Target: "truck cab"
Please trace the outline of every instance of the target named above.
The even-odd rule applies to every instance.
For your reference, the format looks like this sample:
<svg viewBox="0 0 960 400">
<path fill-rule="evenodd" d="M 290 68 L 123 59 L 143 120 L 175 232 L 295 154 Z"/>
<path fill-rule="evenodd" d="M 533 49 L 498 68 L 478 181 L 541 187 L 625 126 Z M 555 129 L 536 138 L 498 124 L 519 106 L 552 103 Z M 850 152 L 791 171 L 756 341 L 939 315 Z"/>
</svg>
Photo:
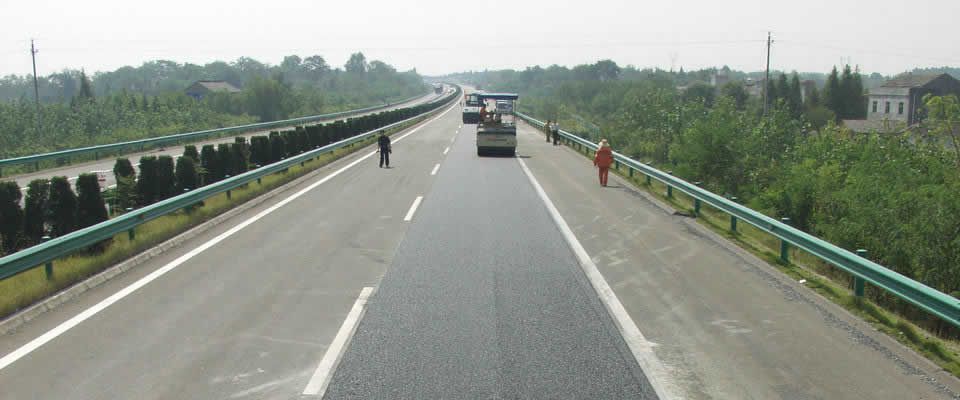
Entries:
<svg viewBox="0 0 960 400">
<path fill-rule="evenodd" d="M 481 109 L 481 100 L 479 99 L 480 93 L 474 92 L 476 93 L 464 94 L 464 102 L 462 112 L 462 122 L 465 124 L 475 124 L 480 122 L 481 117 L 480 113 Z"/>
</svg>

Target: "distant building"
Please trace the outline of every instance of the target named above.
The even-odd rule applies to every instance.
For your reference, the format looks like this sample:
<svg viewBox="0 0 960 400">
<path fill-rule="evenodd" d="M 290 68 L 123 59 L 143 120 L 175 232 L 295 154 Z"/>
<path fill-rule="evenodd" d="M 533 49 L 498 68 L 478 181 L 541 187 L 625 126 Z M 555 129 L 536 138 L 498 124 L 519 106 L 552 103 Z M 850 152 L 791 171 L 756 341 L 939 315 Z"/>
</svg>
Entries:
<svg viewBox="0 0 960 400">
<path fill-rule="evenodd" d="M 764 78 L 756 79 L 751 78 L 747 78 L 744 83 L 744 87 L 748 93 L 752 96 L 757 97 L 762 97 L 766 80 Z"/>
<path fill-rule="evenodd" d="M 714 73 L 711 77 L 711 81 L 710 84 L 719 90 L 730 81 L 729 75 L 722 71 Z"/>
<path fill-rule="evenodd" d="M 953 94 L 960 96 L 960 81 L 947 74 L 931 75 L 905 74 L 884 83 L 881 87 L 874 88 L 869 91 L 867 107 L 867 121 L 891 120 L 904 122 L 908 127 L 920 121 L 923 97 L 928 94 L 939 96 Z"/>
<path fill-rule="evenodd" d="M 187 95 L 195 99 L 199 100 L 206 96 L 207 94 L 215 92 L 221 92 L 234 93 L 242 91 L 228 82 L 224 81 L 200 80 L 188 87 L 185 91 Z"/>
</svg>

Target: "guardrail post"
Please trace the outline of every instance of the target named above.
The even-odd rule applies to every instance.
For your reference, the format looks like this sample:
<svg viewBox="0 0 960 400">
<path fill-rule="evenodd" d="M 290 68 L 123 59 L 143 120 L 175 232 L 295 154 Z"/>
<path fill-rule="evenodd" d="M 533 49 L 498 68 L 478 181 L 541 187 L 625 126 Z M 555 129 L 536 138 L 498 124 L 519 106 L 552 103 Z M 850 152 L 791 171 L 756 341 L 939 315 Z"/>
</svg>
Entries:
<svg viewBox="0 0 960 400">
<path fill-rule="evenodd" d="M 620 170 L 620 162 L 618 160 L 614 160 L 614 169 L 618 171 Z"/>
<path fill-rule="evenodd" d="M 634 176 L 634 168 L 632 167 L 633 166 L 627 165 L 628 171 L 628 176 L 631 178 L 635 177 Z"/>
<path fill-rule="evenodd" d="M 665 182 L 665 183 L 667 187 L 667 192 L 666 194 L 667 198 L 672 198 L 673 196 L 673 190 L 672 186 L 668 183 Z M 669 175 L 673 175 L 673 171 L 671 169 L 670 171 L 666 171 Z"/>
<path fill-rule="evenodd" d="M 738 220 L 736 216 L 732 214 L 730 216 L 730 231 L 734 233 L 737 233 L 737 224 Z M 738 198 L 736 197 L 730 197 L 730 201 L 736 202 Z"/>
<path fill-rule="evenodd" d="M 864 296 L 865 288 L 865 282 L 863 278 L 854 275 L 853 285 L 854 283 L 854 294 L 856 297 L 861 298 Z M 863 249 L 856 250 L 857 255 L 865 259 L 867 255 L 867 250 Z"/>
<path fill-rule="evenodd" d="M 789 243 L 783 239 L 781 239 L 780 254 L 780 260 L 784 263 L 789 265 Z M 790 218 L 785 217 L 781 218 L 781 222 L 785 224 L 789 225 Z"/>
<path fill-rule="evenodd" d="M 701 200 L 698 198 L 694 198 L 694 213 L 697 217 L 698 216 L 700 215 L 701 207 Z M 698 181 L 693 183 L 695 184 L 693 185 L 699 186 L 698 187 L 702 185 L 702 182 Z"/>
<path fill-rule="evenodd" d="M 53 265 L 53 261 L 49 261 L 45 263 L 45 271 L 46 279 L 49 280 L 53 280 L 54 276 Z M 41 242 L 46 242 L 50 240 L 52 238 L 49 236 L 44 236 L 41 238 Z"/>
<path fill-rule="evenodd" d="M 226 197 L 228 200 L 232 199 L 232 195 L 231 190 L 227 190 L 226 193 Z M 229 179 L 230 177 L 230 175 L 228 174 L 226 175 L 225 175 L 224 179 Z"/>
</svg>

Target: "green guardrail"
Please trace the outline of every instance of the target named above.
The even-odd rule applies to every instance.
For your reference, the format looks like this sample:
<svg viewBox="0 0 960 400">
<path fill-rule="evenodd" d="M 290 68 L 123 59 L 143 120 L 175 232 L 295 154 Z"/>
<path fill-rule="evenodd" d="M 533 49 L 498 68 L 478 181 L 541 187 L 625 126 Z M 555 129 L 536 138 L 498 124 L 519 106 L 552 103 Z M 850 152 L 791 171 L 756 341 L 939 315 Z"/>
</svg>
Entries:
<svg viewBox="0 0 960 400">
<path fill-rule="evenodd" d="M 224 134 L 240 134 L 255 131 L 306 124 L 336 118 L 349 116 L 382 109 L 399 104 L 403 104 L 430 95 L 428 93 L 401 100 L 397 102 L 334 113 L 267 122 L 212 129 L 170 135 L 159 137 L 65 150 L 7 159 L 0 159 L 0 174 L 2 174 L 2 168 L 11 166 L 33 164 L 37 170 L 41 161 L 63 159 L 68 159 L 79 155 L 94 154 L 94 158 L 98 158 L 99 153 L 105 153 L 131 147 L 141 147 L 161 145 L 173 143 L 178 144 L 183 141 L 191 141 Z"/>
<path fill-rule="evenodd" d="M 646 175 L 648 183 L 651 178 L 666 184 L 669 195 L 675 189 L 685 193 L 695 199 L 695 210 L 698 211 L 702 202 L 731 215 L 731 230 L 736 230 L 737 221 L 742 220 L 780 239 L 781 243 L 781 260 L 788 261 L 789 246 L 795 246 L 853 275 L 855 295 L 863 297 L 864 281 L 869 283 L 909 302 L 955 326 L 960 327 L 960 300 L 909 278 L 852 252 L 832 244 L 728 199 L 701 188 L 697 185 L 683 180 L 614 151 L 615 161 L 628 167 L 631 177 L 635 171 Z M 596 150 L 598 145 L 569 132 L 560 130 L 560 136 L 572 146 L 582 149 Z M 517 112 L 518 116 L 529 124 L 542 129 L 545 123 L 525 114 Z"/>
<path fill-rule="evenodd" d="M 261 178 L 284 170 L 296 164 L 308 161 L 321 155 L 367 139 L 385 129 L 389 129 L 438 112 L 446 105 L 458 100 L 460 91 L 459 87 L 454 93 L 433 102 L 436 106 L 416 116 L 375 129 L 289 158 L 191 191 L 127 213 L 115 218 L 53 239 L 49 241 L 0 258 L 0 280 L 5 279 L 31 269 L 44 265 L 51 271 L 53 260 L 73 253 L 127 231 L 132 237 L 134 228 L 149 221 L 198 203 L 214 195 L 232 190 Z"/>
</svg>

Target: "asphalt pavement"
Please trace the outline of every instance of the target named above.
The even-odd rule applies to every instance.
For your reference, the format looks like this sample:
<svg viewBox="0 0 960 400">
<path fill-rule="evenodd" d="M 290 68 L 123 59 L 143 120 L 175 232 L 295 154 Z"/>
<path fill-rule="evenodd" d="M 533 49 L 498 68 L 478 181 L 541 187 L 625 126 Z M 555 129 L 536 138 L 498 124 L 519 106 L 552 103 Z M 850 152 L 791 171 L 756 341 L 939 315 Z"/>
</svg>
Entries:
<svg viewBox="0 0 960 400">
<path fill-rule="evenodd" d="M 513 157 L 476 157 L 475 137 L 461 136 L 442 165 L 432 189 L 424 199 L 384 279 L 370 299 L 364 316 L 327 390 L 326 399 L 432 399 L 451 398 L 474 399 L 656 399 L 655 394 L 582 271 L 574 255 L 517 162 Z M 463 128 L 475 133 L 475 124 Z"/>
</svg>

